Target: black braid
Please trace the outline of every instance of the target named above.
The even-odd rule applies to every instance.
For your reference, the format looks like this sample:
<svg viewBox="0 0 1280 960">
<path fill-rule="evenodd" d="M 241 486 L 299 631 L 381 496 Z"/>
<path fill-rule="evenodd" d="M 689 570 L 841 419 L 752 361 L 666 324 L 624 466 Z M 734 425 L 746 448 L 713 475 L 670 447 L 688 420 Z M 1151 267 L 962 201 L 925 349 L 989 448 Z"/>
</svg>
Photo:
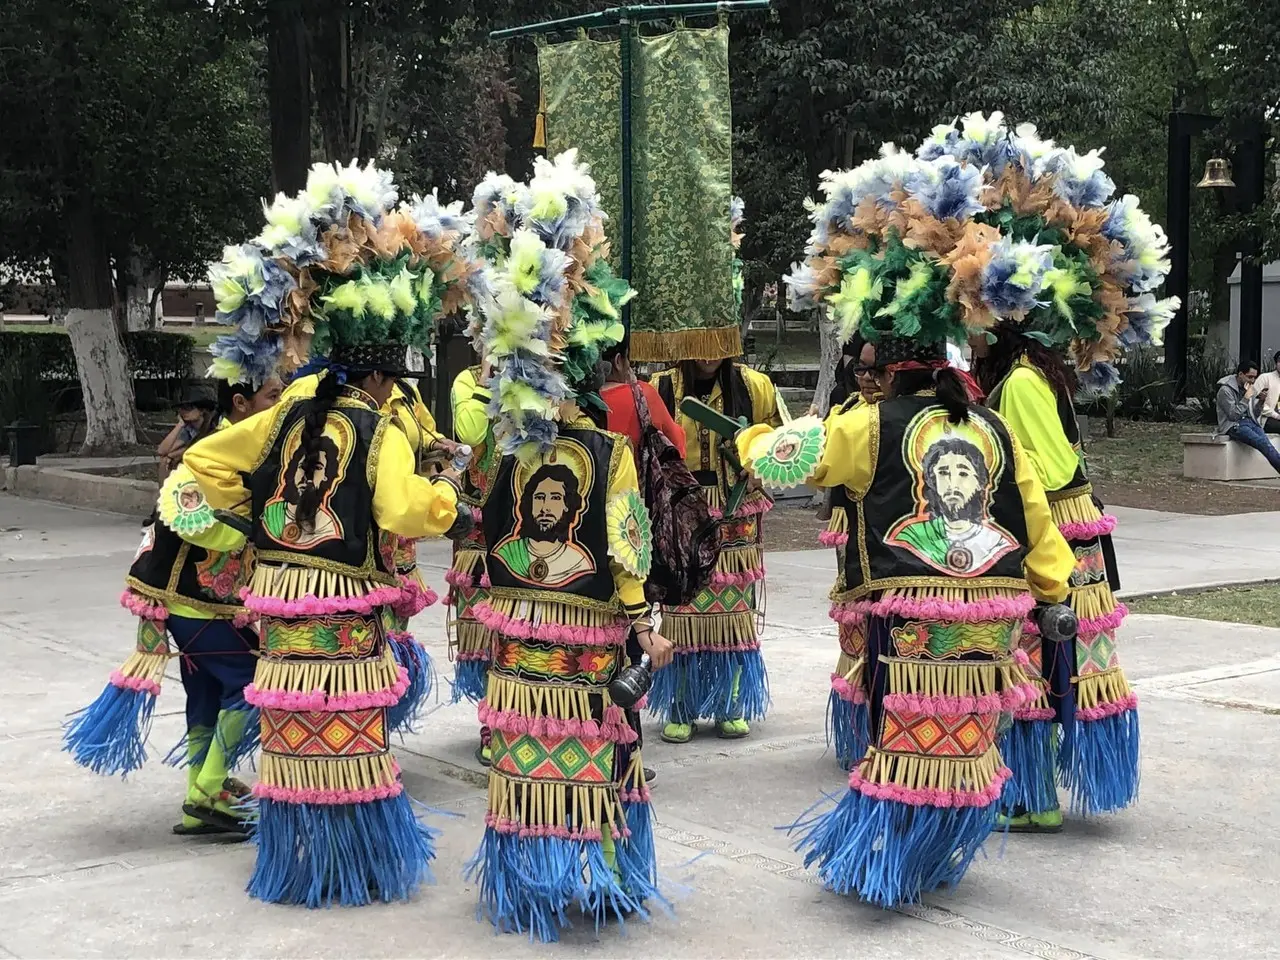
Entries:
<svg viewBox="0 0 1280 960">
<path fill-rule="evenodd" d="M 332 373 L 322 377 L 318 384 L 312 406 L 306 416 L 300 440 L 300 448 L 304 454 L 301 466 L 304 476 L 311 477 L 319 464 L 323 433 L 328 414 L 333 407 L 342 385 Z M 313 484 L 300 496 L 295 515 L 296 522 L 304 529 L 311 530 L 322 498 L 322 488 Z"/>
</svg>

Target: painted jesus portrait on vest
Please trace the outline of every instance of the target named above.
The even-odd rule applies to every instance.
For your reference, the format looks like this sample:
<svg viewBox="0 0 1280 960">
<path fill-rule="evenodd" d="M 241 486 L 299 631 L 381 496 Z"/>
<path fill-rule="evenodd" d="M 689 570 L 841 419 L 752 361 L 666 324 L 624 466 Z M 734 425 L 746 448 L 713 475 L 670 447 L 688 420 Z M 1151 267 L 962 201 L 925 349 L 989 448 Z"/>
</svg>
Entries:
<svg viewBox="0 0 1280 960">
<path fill-rule="evenodd" d="M 949 424 L 945 410 L 933 407 L 920 413 L 908 427 L 903 443 L 904 460 L 915 479 L 915 511 L 896 522 L 884 539 L 887 545 L 904 549 L 945 575 L 964 578 L 981 576 L 1007 554 L 1018 549 L 1017 539 L 992 519 L 990 515 L 991 496 L 1005 467 L 1000 442 L 985 422 L 974 417 L 962 424 Z"/>
<path fill-rule="evenodd" d="M 575 534 L 582 519 L 591 481 L 591 476 L 582 477 L 574 466 L 590 466 L 590 455 L 557 457 L 563 440 L 548 462 L 542 462 L 531 470 L 517 469 L 513 475 L 517 520 L 514 531 L 493 548 L 493 556 L 516 578 L 534 587 L 561 587 L 596 572 L 596 564 L 590 553 L 575 541 Z"/>
</svg>

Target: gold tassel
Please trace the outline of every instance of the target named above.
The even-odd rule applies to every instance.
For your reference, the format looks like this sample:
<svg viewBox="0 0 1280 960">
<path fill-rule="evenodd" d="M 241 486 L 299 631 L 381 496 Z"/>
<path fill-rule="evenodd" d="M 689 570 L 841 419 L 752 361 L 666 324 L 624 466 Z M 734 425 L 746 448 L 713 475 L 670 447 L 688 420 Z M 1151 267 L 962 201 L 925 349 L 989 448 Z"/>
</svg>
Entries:
<svg viewBox="0 0 1280 960">
<path fill-rule="evenodd" d="M 686 647 L 723 647 L 754 643 L 757 639 L 756 616 L 752 611 L 723 614 L 688 614 L 668 611 L 662 613 L 661 634 L 677 648 Z"/>
<path fill-rule="evenodd" d="M 1072 678 L 1076 686 L 1076 709 L 1089 709 L 1116 702 L 1130 696 L 1132 692 L 1121 667 L 1114 667 L 1105 671 Z"/>
<path fill-rule="evenodd" d="M 391 575 L 383 574 L 366 579 L 313 567 L 291 566 L 277 566 L 269 564 L 257 564 L 249 583 L 250 594 L 288 601 L 297 600 L 309 595 L 316 597 L 361 597 L 385 585 L 391 585 L 397 582 Z"/>
<path fill-rule="evenodd" d="M 532 145 L 533 149 L 546 149 L 546 104 L 545 91 L 540 84 L 538 111 L 535 120 L 535 128 Z"/>
<path fill-rule="evenodd" d="M 636 330 L 631 333 L 631 361 L 636 362 L 676 362 L 687 359 L 715 360 L 736 358 L 742 354 L 742 345 L 739 327 L 735 324 L 717 328 L 696 328 L 658 331 Z"/>
<path fill-rule="evenodd" d="M 878 661 L 888 666 L 887 692 L 952 697 L 985 696 L 1022 684 L 1028 679 L 1024 669 L 1011 656 L 1000 660 L 982 661 L 929 661 L 881 656 Z"/>
<path fill-rule="evenodd" d="M 573 829 L 608 831 L 620 829 L 624 821 L 617 784 L 586 784 L 557 781 L 553 782 L 512 778 L 491 768 L 488 787 L 488 812 L 499 820 L 525 827 L 569 826 Z M 643 786 L 643 770 L 638 779 Z"/>
<path fill-rule="evenodd" d="M 574 627 L 605 627 L 616 626 L 624 619 L 620 610 L 590 608 L 573 603 L 491 595 L 488 602 L 493 610 L 505 616 L 529 622 L 535 625 L 550 624 Z"/>
<path fill-rule="evenodd" d="M 722 550 L 718 559 L 716 568 L 717 572 L 733 574 L 752 573 L 760 570 L 763 566 L 763 556 L 761 547 L 755 545 Z"/>
<path fill-rule="evenodd" d="M 847 534 L 849 530 L 847 511 L 842 507 L 833 507 L 830 519 L 826 529 L 829 534 Z"/>
<path fill-rule="evenodd" d="M 294 790 L 360 790 L 394 785 L 397 779 L 395 761 L 389 752 L 356 757 L 328 757 L 320 758 L 285 756 L 263 751 L 260 762 L 260 780 L 265 784 Z"/>
<path fill-rule="evenodd" d="M 394 685 L 399 678 L 399 668 L 390 647 L 384 644 L 382 654 L 378 659 L 364 661 L 342 660 L 315 660 L 277 659 L 266 655 L 260 656 L 255 673 L 254 684 L 259 691 L 275 691 L 309 693 L 319 690 L 330 696 L 339 696 L 385 690 Z"/>
<path fill-rule="evenodd" d="M 974 758 L 933 757 L 882 752 L 876 747 L 870 747 L 859 769 L 865 779 L 876 784 L 891 784 L 913 789 L 980 791 L 990 786 L 1003 763 L 998 748 L 993 744 L 981 756 Z"/>
<path fill-rule="evenodd" d="M 458 549 L 454 554 L 451 569 L 455 574 L 464 575 L 473 575 L 477 568 L 483 564 L 485 554 L 484 550 L 464 549 Z"/>
<path fill-rule="evenodd" d="M 474 619 L 453 619 L 450 623 L 454 631 L 454 636 L 451 642 L 451 646 L 457 653 L 473 655 L 492 651 L 496 635 L 482 624 Z"/>
<path fill-rule="evenodd" d="M 1070 589 L 1070 604 L 1079 619 L 1096 619 L 1111 614 L 1117 608 L 1117 601 L 1107 582 L 1103 581 L 1082 587 Z"/>
</svg>

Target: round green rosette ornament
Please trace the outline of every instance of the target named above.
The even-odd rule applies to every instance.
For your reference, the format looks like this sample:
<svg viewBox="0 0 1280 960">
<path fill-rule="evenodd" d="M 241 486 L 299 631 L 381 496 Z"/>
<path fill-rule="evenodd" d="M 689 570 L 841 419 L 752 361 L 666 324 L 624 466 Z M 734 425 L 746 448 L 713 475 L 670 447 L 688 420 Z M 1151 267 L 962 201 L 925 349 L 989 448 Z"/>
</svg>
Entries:
<svg viewBox="0 0 1280 960">
<path fill-rule="evenodd" d="M 606 509 L 608 546 L 610 555 L 631 575 L 641 579 L 647 577 L 652 561 L 652 535 L 650 519 L 646 506 L 637 491 L 632 490 L 611 498 Z"/>
<path fill-rule="evenodd" d="M 826 437 L 822 421 L 815 417 L 807 416 L 795 420 L 772 432 L 769 447 L 751 462 L 751 471 L 768 487 L 783 489 L 801 485 L 813 476 L 824 452 Z"/>
<path fill-rule="evenodd" d="M 195 478 L 185 466 L 180 465 L 170 473 L 162 487 L 158 505 L 159 519 L 173 531 L 184 538 L 199 534 L 211 528 L 217 521 L 212 508 L 205 498 Z"/>
</svg>

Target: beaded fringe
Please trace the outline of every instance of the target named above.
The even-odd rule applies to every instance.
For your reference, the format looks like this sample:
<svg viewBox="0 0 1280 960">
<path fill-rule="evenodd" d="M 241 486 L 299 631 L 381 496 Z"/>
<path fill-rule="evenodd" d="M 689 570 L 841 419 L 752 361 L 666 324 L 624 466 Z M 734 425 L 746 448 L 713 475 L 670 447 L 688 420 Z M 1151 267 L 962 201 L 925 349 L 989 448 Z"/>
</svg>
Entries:
<svg viewBox="0 0 1280 960">
<path fill-rule="evenodd" d="M 361 597 L 382 586 L 395 585 L 395 579 L 388 574 L 372 578 L 362 578 L 306 566 L 279 566 L 268 563 L 260 563 L 255 566 L 247 591 L 252 595 L 290 601 L 311 597 Z"/>
</svg>

